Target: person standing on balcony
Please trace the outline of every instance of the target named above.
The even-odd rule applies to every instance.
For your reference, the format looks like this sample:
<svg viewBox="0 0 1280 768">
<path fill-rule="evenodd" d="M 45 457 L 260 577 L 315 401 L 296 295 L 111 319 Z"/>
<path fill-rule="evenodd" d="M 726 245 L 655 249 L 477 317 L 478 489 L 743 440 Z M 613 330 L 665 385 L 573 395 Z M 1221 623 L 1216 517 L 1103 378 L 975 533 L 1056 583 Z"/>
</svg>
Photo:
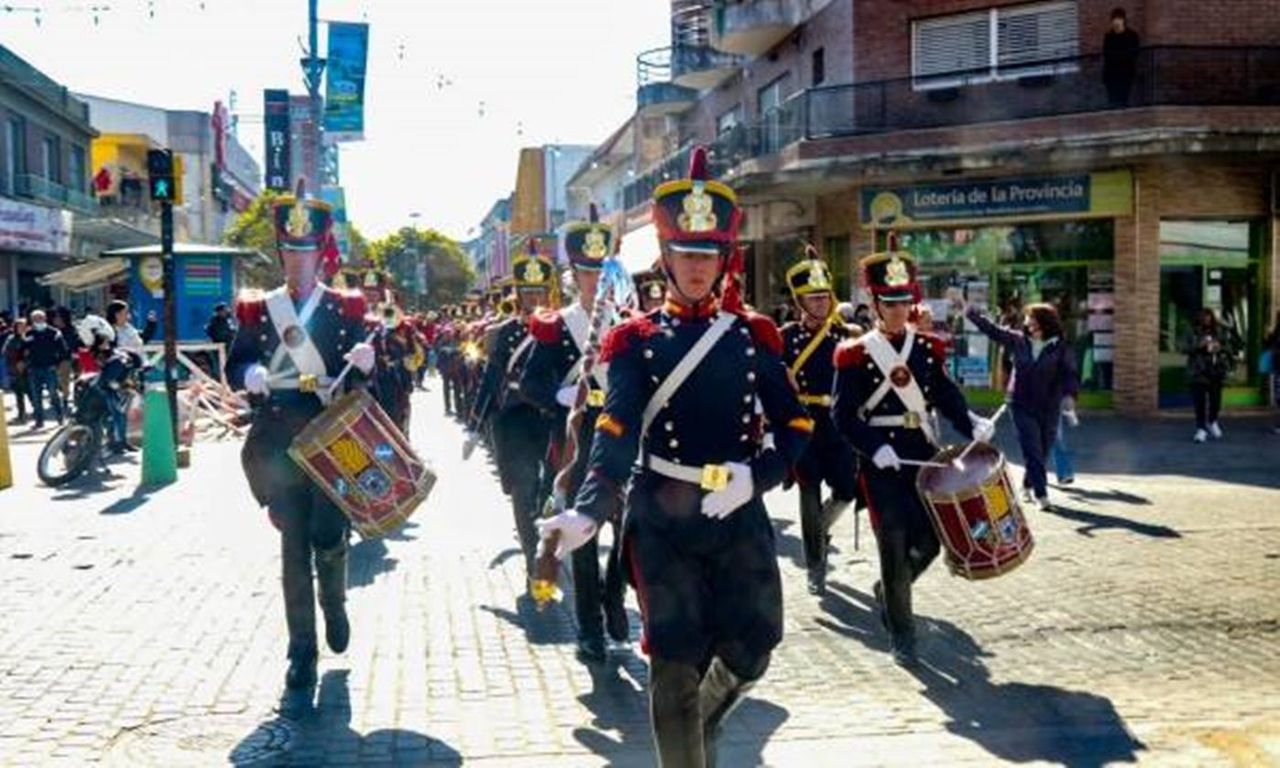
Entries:
<svg viewBox="0 0 1280 768">
<path fill-rule="evenodd" d="M 1113 108 L 1123 108 L 1128 106 L 1133 81 L 1135 77 L 1140 46 L 1139 35 L 1127 26 L 1126 11 L 1118 6 L 1111 11 L 1110 28 L 1104 37 L 1103 48 L 1103 65 L 1102 80 L 1107 90 L 1109 106 Z"/>
</svg>

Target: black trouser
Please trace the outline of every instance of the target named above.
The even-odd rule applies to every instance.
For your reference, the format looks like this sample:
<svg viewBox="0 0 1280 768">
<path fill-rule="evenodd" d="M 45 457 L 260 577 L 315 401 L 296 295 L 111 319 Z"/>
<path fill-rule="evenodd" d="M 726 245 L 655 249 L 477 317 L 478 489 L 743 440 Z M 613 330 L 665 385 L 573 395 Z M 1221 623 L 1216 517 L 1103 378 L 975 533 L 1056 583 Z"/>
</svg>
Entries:
<svg viewBox="0 0 1280 768">
<path fill-rule="evenodd" d="M 826 561 L 828 530 L 833 521 L 826 518 L 821 489 L 824 482 L 831 488 L 831 503 L 845 505 L 851 503 L 856 495 L 856 455 L 852 447 L 836 430 L 826 408 L 812 407 L 808 410 L 815 420 L 815 430 L 812 439 L 796 465 L 797 484 L 800 497 L 802 539 L 807 567 L 811 569 L 823 567 Z"/>
<path fill-rule="evenodd" d="M 532 566 L 539 538 L 533 522 L 541 513 L 542 470 L 549 436 L 549 424 L 533 407 L 522 404 L 503 409 L 493 419 L 493 431 L 498 467 L 504 488 L 510 494 L 516 531 L 528 566 Z"/>
<path fill-rule="evenodd" d="M 1193 382 L 1189 385 L 1194 405 L 1197 429 L 1208 430 L 1208 425 L 1217 422 L 1221 408 L 1223 384 L 1220 380 L 1216 382 Z"/>
<path fill-rule="evenodd" d="M 348 520 L 309 480 L 274 496 L 270 508 L 272 518 L 281 530 L 282 583 L 289 638 L 289 658 L 304 659 L 315 656 L 317 651 L 315 611 L 316 600 L 313 580 L 312 561 L 346 551 Z M 327 607 L 330 601 L 341 601 L 344 594 L 321 583 L 321 604 Z"/>
<path fill-rule="evenodd" d="M 1116 108 L 1128 107 L 1134 75 L 1128 74 L 1109 75 L 1105 81 L 1109 106 Z"/>
<path fill-rule="evenodd" d="M 1061 408 L 1055 407 L 1043 412 L 1036 411 L 1015 404 L 1012 409 L 1013 417 L 1025 466 L 1025 472 L 1023 486 L 1031 489 L 1037 498 L 1045 497 L 1047 493 L 1047 479 L 1046 458 L 1049 454 L 1056 439 Z"/>
<path fill-rule="evenodd" d="M 914 628 L 912 604 L 912 584 L 929 566 L 939 553 L 940 544 L 915 487 L 917 469 L 883 470 L 870 466 L 864 466 L 861 477 L 876 536 L 881 568 L 881 582 L 884 592 L 886 619 L 895 642 L 914 642 Z"/>
</svg>

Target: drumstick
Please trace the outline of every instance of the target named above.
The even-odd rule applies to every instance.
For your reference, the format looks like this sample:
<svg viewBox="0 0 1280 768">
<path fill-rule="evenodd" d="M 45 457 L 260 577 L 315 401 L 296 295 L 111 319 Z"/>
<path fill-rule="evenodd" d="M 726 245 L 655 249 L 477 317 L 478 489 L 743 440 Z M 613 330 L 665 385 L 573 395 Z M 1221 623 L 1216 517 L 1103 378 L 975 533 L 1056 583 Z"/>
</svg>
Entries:
<svg viewBox="0 0 1280 768">
<path fill-rule="evenodd" d="M 947 468 L 951 466 L 951 464 L 929 461 L 912 460 L 899 458 L 898 463 L 905 466 L 928 467 Z"/>
<path fill-rule="evenodd" d="M 964 460 L 971 451 L 980 441 L 972 440 L 966 447 L 952 462 L 955 467 L 963 471 L 965 467 Z M 1007 409 L 1007 404 L 1002 404 L 990 419 L 993 425 L 998 421 Z"/>
</svg>

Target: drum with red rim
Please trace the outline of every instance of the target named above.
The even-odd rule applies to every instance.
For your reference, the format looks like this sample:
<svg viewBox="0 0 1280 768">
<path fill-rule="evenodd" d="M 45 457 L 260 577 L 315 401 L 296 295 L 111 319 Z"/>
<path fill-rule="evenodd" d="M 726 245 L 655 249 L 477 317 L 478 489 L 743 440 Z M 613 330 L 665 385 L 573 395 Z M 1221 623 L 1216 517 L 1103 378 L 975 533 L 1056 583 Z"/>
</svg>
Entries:
<svg viewBox="0 0 1280 768">
<path fill-rule="evenodd" d="M 288 454 L 326 493 L 350 520 L 354 528 L 365 538 L 383 536 L 397 529 L 429 494 L 436 478 L 430 468 L 416 455 L 408 441 L 369 393 L 359 390 L 347 394 L 334 402 L 304 428 L 291 443 Z"/>
<path fill-rule="evenodd" d="M 1034 541 L 1012 485 L 1004 456 L 997 448 L 985 443 L 977 443 L 963 459 L 960 466 L 952 462 L 964 451 L 964 446 L 952 446 L 938 453 L 932 461 L 940 466 L 928 466 L 921 469 L 917 478 L 917 487 L 946 553 L 947 565 L 953 573 L 969 579 L 986 579 L 1009 572 L 1026 560 L 1034 546 Z"/>
</svg>

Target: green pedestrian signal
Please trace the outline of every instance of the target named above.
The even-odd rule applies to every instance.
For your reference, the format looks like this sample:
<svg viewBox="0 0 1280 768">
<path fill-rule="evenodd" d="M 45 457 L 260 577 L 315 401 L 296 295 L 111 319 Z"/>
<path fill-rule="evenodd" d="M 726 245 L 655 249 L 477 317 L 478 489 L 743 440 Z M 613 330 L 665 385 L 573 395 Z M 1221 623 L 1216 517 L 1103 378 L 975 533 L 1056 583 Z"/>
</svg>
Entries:
<svg viewBox="0 0 1280 768">
<path fill-rule="evenodd" d="M 175 199 L 174 160 L 171 150 L 148 150 L 147 161 L 150 197 L 154 201 L 174 203 Z"/>
</svg>

